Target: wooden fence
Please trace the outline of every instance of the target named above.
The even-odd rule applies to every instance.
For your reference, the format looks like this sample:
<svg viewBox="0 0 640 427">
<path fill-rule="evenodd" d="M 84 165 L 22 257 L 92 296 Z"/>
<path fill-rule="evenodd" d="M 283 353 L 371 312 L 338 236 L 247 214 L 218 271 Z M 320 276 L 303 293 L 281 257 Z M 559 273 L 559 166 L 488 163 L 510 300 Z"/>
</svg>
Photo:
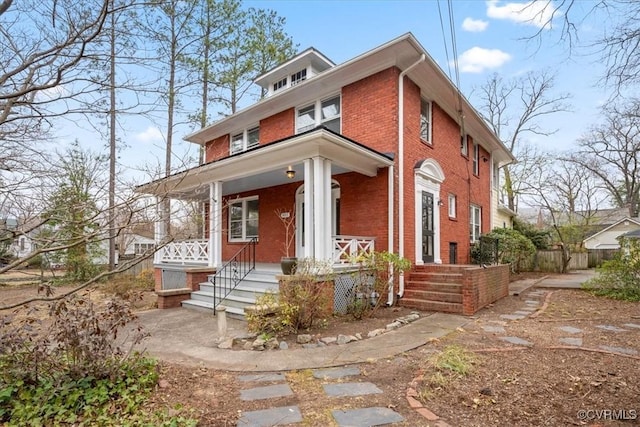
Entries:
<svg viewBox="0 0 640 427">
<path fill-rule="evenodd" d="M 600 267 L 604 261 L 613 259 L 620 249 L 588 249 L 588 267 L 593 268 Z"/>
<path fill-rule="evenodd" d="M 153 257 L 144 260 L 138 263 L 126 270 L 117 274 L 120 276 L 127 275 L 137 276 L 143 271 L 149 269 L 153 270 Z M 121 258 L 121 261 L 123 262 L 127 261 Z"/>
<path fill-rule="evenodd" d="M 562 272 L 562 250 L 538 250 L 534 255 L 527 260 L 520 262 L 518 267 L 520 271 L 534 271 L 560 273 Z M 574 270 L 587 269 L 589 265 L 588 260 L 588 255 L 585 251 L 580 253 L 570 253 L 571 259 L 568 266 L 568 270 Z"/>
</svg>

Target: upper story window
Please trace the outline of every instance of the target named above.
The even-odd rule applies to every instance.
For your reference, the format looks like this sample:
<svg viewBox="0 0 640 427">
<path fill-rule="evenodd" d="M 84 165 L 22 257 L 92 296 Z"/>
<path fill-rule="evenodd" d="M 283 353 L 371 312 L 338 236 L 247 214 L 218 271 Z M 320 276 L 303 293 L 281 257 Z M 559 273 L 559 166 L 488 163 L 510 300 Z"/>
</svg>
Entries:
<svg viewBox="0 0 640 427">
<path fill-rule="evenodd" d="M 230 242 L 242 242 L 254 237 L 258 237 L 259 215 L 259 201 L 257 196 L 243 199 L 235 200 L 229 203 L 229 233 L 228 238 Z"/>
<path fill-rule="evenodd" d="M 141 255 L 150 250 L 154 250 L 155 244 L 153 243 L 134 243 L 134 251 L 136 255 Z"/>
<path fill-rule="evenodd" d="M 481 229 L 481 207 L 474 205 L 470 205 L 470 242 L 474 243 L 480 239 Z"/>
<path fill-rule="evenodd" d="M 252 128 L 251 128 L 235 134 L 231 137 L 230 150 L 230 154 L 233 154 L 245 151 L 258 145 L 259 145 L 259 127 L 257 126 Z"/>
<path fill-rule="evenodd" d="M 323 125 L 335 132 L 340 133 L 341 127 L 341 116 L 340 95 L 323 100 L 319 100 L 309 105 L 298 109 L 296 117 L 296 133 L 304 132 L 318 126 Z"/>
<path fill-rule="evenodd" d="M 295 73 L 290 76 L 291 80 L 291 86 L 294 86 L 303 81 L 306 80 L 307 76 L 307 69 L 305 68 Z"/>
<path fill-rule="evenodd" d="M 479 144 L 475 143 L 474 143 L 473 146 L 473 174 L 477 176 L 479 175 L 479 162 L 480 158 L 479 151 L 480 153 Z"/>
<path fill-rule="evenodd" d="M 431 144 L 432 142 L 431 137 L 432 129 L 432 106 L 431 102 L 423 99 L 421 99 L 420 125 L 420 138 L 425 142 Z"/>
<path fill-rule="evenodd" d="M 273 84 L 273 90 L 274 92 L 282 88 L 287 86 L 287 77 L 286 77 L 281 80 Z"/>
<path fill-rule="evenodd" d="M 465 133 L 465 135 L 461 137 L 461 154 L 464 156 L 468 156 L 469 144 L 469 135 L 466 135 Z"/>
</svg>

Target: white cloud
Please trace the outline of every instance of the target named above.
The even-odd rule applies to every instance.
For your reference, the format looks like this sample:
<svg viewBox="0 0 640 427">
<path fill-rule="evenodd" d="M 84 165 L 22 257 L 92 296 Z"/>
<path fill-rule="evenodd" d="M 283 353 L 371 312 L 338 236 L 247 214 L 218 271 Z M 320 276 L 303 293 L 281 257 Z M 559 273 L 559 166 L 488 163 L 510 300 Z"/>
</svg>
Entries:
<svg viewBox="0 0 640 427">
<path fill-rule="evenodd" d="M 541 28 L 550 28 L 551 21 L 554 15 L 559 13 L 551 0 L 536 0 L 525 2 L 511 2 L 500 5 L 498 0 L 487 0 L 487 16 L 491 18 L 509 20 L 517 23 L 534 26 Z"/>
<path fill-rule="evenodd" d="M 68 90 L 64 87 L 60 85 L 46 89 L 40 90 L 37 94 L 37 100 L 42 101 L 49 101 L 59 99 L 68 95 L 69 94 Z"/>
<path fill-rule="evenodd" d="M 478 47 L 474 47 L 460 54 L 458 61 L 461 72 L 480 73 L 486 70 L 491 69 L 498 68 L 507 62 L 511 59 L 511 55 L 498 49 L 486 49 Z"/>
<path fill-rule="evenodd" d="M 146 130 L 142 132 L 136 133 L 134 136 L 135 140 L 139 142 L 146 143 L 160 142 L 164 141 L 164 136 L 160 130 L 156 127 L 152 126 L 148 126 Z"/>
<path fill-rule="evenodd" d="M 489 24 L 487 21 L 480 20 L 476 20 L 468 17 L 463 20 L 462 27 L 465 31 L 474 32 L 481 32 L 485 31 Z"/>
</svg>

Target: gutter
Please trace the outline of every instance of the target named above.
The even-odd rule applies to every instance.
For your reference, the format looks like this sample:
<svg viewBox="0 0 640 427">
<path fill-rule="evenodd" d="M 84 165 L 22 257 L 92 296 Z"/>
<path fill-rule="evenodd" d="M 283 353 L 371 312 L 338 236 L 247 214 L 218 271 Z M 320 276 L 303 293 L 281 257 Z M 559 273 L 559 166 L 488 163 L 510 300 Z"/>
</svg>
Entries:
<svg viewBox="0 0 640 427">
<path fill-rule="evenodd" d="M 399 203 L 398 216 L 399 214 L 399 225 L 398 229 L 399 243 L 399 248 L 398 255 L 404 258 L 404 105 L 404 90 L 403 79 L 406 74 L 426 59 L 424 52 L 417 61 L 400 73 L 399 78 L 399 97 L 398 120 L 399 157 L 398 171 L 399 179 L 398 187 Z M 402 298 L 404 294 L 404 272 L 400 272 L 398 298 Z"/>
</svg>

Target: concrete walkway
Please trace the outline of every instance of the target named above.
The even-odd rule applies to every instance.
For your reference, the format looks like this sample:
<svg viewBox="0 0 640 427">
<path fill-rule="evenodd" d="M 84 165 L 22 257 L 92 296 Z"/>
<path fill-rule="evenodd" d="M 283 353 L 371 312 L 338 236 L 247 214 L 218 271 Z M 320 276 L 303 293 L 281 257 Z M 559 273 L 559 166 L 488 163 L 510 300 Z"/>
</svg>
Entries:
<svg viewBox="0 0 640 427">
<path fill-rule="evenodd" d="M 595 269 L 589 269 L 587 270 L 578 270 L 572 271 L 566 274 L 559 275 L 557 274 L 549 276 L 540 282 L 536 284 L 536 287 L 543 288 L 575 289 L 580 289 L 582 284 L 593 277 L 597 274 Z"/>
<path fill-rule="evenodd" d="M 430 340 L 444 336 L 469 322 L 469 319 L 461 316 L 439 313 L 432 314 L 400 328 L 378 336 L 343 345 L 309 349 L 296 349 L 263 351 L 229 350 L 217 348 L 217 323 L 215 317 L 210 314 L 176 308 L 178 309 L 156 310 L 140 313 L 139 318 L 146 331 L 151 334 L 138 348 L 147 350 L 150 354 L 163 360 L 190 365 L 200 365 L 232 371 L 275 371 L 331 367 L 364 362 L 374 359 L 387 358 L 420 347 Z M 228 335 L 239 337 L 247 335 L 245 322 L 228 318 Z"/>
</svg>

